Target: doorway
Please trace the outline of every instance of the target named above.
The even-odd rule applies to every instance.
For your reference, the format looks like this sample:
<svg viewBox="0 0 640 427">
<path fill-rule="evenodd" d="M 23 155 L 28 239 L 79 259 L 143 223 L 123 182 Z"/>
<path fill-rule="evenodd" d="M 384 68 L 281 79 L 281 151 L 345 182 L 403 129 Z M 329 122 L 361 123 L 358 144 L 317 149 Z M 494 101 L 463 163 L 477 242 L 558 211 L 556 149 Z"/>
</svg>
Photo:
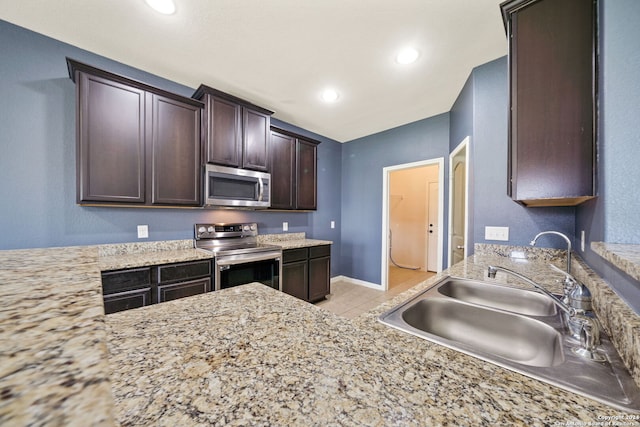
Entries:
<svg viewBox="0 0 640 427">
<path fill-rule="evenodd" d="M 469 172 L 468 168 L 469 164 L 469 137 L 467 136 L 451 153 L 449 159 L 450 180 L 449 205 L 449 235 L 448 266 L 450 267 L 466 258 L 468 251 L 468 192 Z"/>
<path fill-rule="evenodd" d="M 387 290 L 401 285 L 412 286 L 442 270 L 443 244 L 443 199 L 444 159 L 441 158 L 383 168 L 383 219 L 381 271 L 382 288 Z"/>
</svg>

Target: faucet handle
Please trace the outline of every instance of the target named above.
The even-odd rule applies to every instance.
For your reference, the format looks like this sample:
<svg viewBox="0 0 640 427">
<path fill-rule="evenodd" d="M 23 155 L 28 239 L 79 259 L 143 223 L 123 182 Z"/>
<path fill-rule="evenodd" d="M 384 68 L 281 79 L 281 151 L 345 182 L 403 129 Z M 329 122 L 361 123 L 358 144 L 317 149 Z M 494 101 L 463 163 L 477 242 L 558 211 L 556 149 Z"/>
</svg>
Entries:
<svg viewBox="0 0 640 427">
<path fill-rule="evenodd" d="M 565 277 L 562 282 L 563 284 L 563 290 L 565 297 L 569 295 L 577 286 L 580 286 L 580 283 L 574 276 L 567 272 L 550 263 L 549 266 L 554 270 L 560 273 L 564 274 Z"/>
<path fill-rule="evenodd" d="M 567 272 L 561 269 L 553 264 L 549 263 L 549 266 L 554 270 L 560 273 L 565 275 L 565 281 L 570 280 L 577 283 L 578 282 L 576 278 L 574 276 Z"/>
<path fill-rule="evenodd" d="M 575 353 L 585 358 L 595 361 L 602 362 L 606 361 L 605 357 L 597 352 L 597 348 L 600 344 L 600 327 L 598 319 L 578 314 L 574 318 L 580 325 L 580 347 L 574 349 Z"/>
</svg>

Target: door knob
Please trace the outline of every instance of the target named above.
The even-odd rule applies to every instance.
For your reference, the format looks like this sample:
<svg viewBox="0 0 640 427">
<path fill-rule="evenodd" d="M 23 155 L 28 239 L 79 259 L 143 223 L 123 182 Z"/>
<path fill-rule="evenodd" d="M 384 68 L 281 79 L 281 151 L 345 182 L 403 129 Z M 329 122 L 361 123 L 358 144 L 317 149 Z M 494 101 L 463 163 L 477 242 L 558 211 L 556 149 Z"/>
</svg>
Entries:
<svg viewBox="0 0 640 427">
<path fill-rule="evenodd" d="M 459 249 L 464 249 L 464 246 L 462 245 L 457 245 L 456 248 Z"/>
</svg>

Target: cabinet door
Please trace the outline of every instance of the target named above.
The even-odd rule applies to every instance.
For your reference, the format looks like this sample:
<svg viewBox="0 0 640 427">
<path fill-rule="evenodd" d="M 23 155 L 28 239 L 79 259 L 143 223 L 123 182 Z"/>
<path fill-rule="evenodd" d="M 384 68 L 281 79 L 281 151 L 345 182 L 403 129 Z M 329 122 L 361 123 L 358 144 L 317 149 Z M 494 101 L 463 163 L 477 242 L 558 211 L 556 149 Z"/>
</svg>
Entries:
<svg viewBox="0 0 640 427">
<path fill-rule="evenodd" d="M 145 306 L 151 304 L 151 288 L 143 288 L 130 291 L 122 292 L 103 296 L 105 314 L 109 314 L 117 312 Z"/>
<path fill-rule="evenodd" d="M 186 297 L 200 294 L 208 292 L 211 290 L 211 278 L 209 277 L 190 281 L 158 286 L 157 291 L 158 295 L 157 296 L 158 302 L 164 302 Z"/>
<path fill-rule="evenodd" d="M 243 156 L 242 167 L 260 171 L 268 171 L 269 162 L 269 140 L 270 116 L 245 107 L 243 109 Z"/>
<path fill-rule="evenodd" d="M 317 156 L 317 146 L 315 144 L 298 139 L 296 166 L 297 170 L 296 197 L 298 209 L 313 210 L 317 209 L 317 172 L 316 168 Z"/>
<path fill-rule="evenodd" d="M 145 202 L 145 91 L 85 73 L 78 73 L 77 146 L 78 170 L 77 185 L 77 202 Z"/>
<path fill-rule="evenodd" d="M 284 264 L 282 266 L 282 291 L 297 298 L 307 301 L 308 299 L 308 263 L 306 259 L 305 260 Z"/>
<path fill-rule="evenodd" d="M 270 160 L 271 188 L 271 208 L 278 209 L 295 209 L 295 184 L 296 138 L 275 132 L 271 132 Z"/>
<path fill-rule="evenodd" d="M 114 294 L 141 288 L 149 288 L 151 285 L 151 270 L 148 266 L 147 267 L 139 268 L 123 270 L 103 272 L 101 275 L 103 291 L 104 295 Z"/>
<path fill-rule="evenodd" d="M 206 131 L 206 162 L 233 167 L 240 167 L 242 156 L 242 110 L 239 104 L 206 94 L 206 110 L 207 114 Z"/>
<path fill-rule="evenodd" d="M 157 281 L 160 283 L 170 283 L 209 276 L 210 277 L 212 273 L 212 263 L 209 259 L 204 261 L 193 261 L 182 263 L 163 265 L 158 267 L 158 276 Z"/>
<path fill-rule="evenodd" d="M 196 206 L 200 204 L 200 119 L 201 109 L 195 106 L 183 103 L 179 101 L 157 95 L 150 95 L 152 106 L 152 112 L 150 145 L 151 167 L 151 191 L 153 204 L 186 205 Z"/>
<path fill-rule="evenodd" d="M 536 206 L 567 206 L 577 204 L 595 196 L 594 175 L 595 58 L 595 9 L 593 0 L 536 0 L 523 7 L 516 0 L 505 8 L 514 8 L 510 15 L 510 51 L 509 64 L 511 91 L 510 140 L 510 171 L 509 194 L 522 204 Z"/>
<path fill-rule="evenodd" d="M 309 258 L 309 301 L 316 301 L 323 298 L 330 293 L 330 259 L 329 255 L 324 257 L 316 258 Z"/>
</svg>

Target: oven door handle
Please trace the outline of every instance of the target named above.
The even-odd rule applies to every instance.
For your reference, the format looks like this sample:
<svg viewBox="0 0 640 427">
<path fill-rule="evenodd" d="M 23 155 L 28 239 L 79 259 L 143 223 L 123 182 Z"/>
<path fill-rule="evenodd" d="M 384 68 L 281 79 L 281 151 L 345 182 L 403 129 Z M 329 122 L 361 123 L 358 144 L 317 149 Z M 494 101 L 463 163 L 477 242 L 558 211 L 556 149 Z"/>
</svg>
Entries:
<svg viewBox="0 0 640 427">
<path fill-rule="evenodd" d="M 228 266 L 241 264 L 259 261 L 268 260 L 272 260 L 281 261 L 281 252 L 268 252 L 264 253 L 252 255 L 242 255 L 223 257 L 217 258 L 215 262 L 222 272 L 222 266 Z"/>
</svg>

